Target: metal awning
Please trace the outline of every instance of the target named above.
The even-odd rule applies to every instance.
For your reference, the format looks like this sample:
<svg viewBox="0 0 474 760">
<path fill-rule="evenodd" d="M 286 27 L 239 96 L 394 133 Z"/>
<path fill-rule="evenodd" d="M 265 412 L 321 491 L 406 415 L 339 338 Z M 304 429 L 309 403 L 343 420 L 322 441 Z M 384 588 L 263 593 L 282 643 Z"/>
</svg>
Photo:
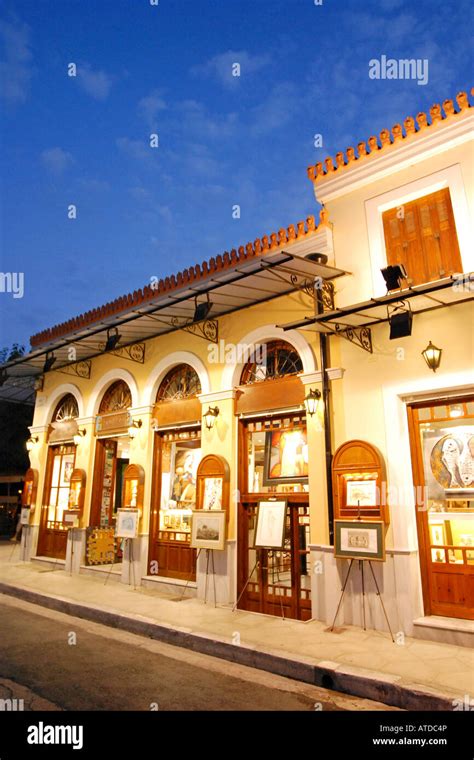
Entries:
<svg viewBox="0 0 474 760">
<path fill-rule="evenodd" d="M 256 257 L 231 269 L 226 269 L 192 285 L 186 285 L 167 294 L 161 294 L 147 303 L 103 319 L 99 322 L 77 330 L 44 344 L 39 348 L 2 366 L 2 372 L 7 374 L 7 384 L 11 377 L 37 376 L 43 374 L 46 355 L 54 355 L 55 361 L 51 370 L 87 377 L 87 364 L 91 359 L 104 353 L 108 330 L 118 330 L 121 337 L 115 349 L 107 352 L 134 361 L 144 361 L 145 346 L 142 351 L 137 348 L 143 341 L 178 330 L 185 330 L 215 342 L 218 317 L 270 300 L 309 286 L 317 278 L 330 280 L 349 273 L 331 266 L 325 265 L 282 251 L 260 257 Z M 200 322 L 194 321 L 196 302 L 211 301 L 212 306 L 206 318 Z M 75 355 L 72 361 L 70 348 L 75 348 Z"/>
<path fill-rule="evenodd" d="M 398 308 L 408 310 L 415 314 L 446 307 L 472 300 L 474 296 L 474 273 L 459 275 L 454 275 L 432 282 L 394 291 L 384 296 L 319 314 L 279 326 L 284 330 L 297 329 L 308 329 L 327 334 L 338 334 L 358 344 L 367 351 L 372 352 L 370 331 L 373 326 L 387 322 L 391 313 Z"/>
</svg>

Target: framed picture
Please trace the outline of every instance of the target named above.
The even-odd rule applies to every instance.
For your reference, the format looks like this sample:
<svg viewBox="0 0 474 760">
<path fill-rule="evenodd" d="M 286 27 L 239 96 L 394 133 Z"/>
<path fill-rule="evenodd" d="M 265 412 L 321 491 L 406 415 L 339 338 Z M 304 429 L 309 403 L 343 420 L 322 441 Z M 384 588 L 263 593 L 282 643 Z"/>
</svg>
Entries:
<svg viewBox="0 0 474 760">
<path fill-rule="evenodd" d="M 440 523 L 429 523 L 430 541 L 431 546 L 443 546 L 447 544 L 447 540 L 444 521 Z"/>
<path fill-rule="evenodd" d="M 226 510 L 205 510 L 201 509 L 192 511 L 191 530 L 191 547 L 201 549 L 209 549 L 221 551 L 225 550 Z"/>
<path fill-rule="evenodd" d="M 21 509 L 20 518 L 20 524 L 23 525 L 27 525 L 29 524 L 30 514 L 30 508 L 28 507 L 24 507 Z"/>
<path fill-rule="evenodd" d="M 335 520 L 335 541 L 334 554 L 336 558 L 361 559 L 365 559 L 381 561 L 385 561 L 385 534 L 383 521 L 363 521 L 355 520 L 351 521 L 343 520 Z"/>
<path fill-rule="evenodd" d="M 174 501 L 178 504 L 185 502 L 189 504 L 195 504 L 196 498 L 196 475 L 197 469 L 201 456 L 201 450 L 182 447 L 175 447 L 171 470 L 174 474 L 170 481 L 170 500 Z"/>
<path fill-rule="evenodd" d="M 263 501 L 259 502 L 257 514 L 255 534 L 254 537 L 254 548 L 280 549 L 284 548 L 285 529 L 287 505 L 286 501 Z"/>
<path fill-rule="evenodd" d="M 346 480 L 346 506 L 351 506 L 355 507 L 359 506 L 364 507 L 373 507 L 378 506 L 377 487 L 377 481 L 374 479 L 366 480 Z"/>
<path fill-rule="evenodd" d="M 204 477 L 204 488 L 202 508 L 204 510 L 222 510 L 223 477 Z"/>
<path fill-rule="evenodd" d="M 116 516 L 115 536 L 119 538 L 135 538 L 138 534 L 138 528 L 140 516 L 140 510 L 136 509 L 118 508 Z"/>
<path fill-rule="evenodd" d="M 263 477 L 262 482 L 265 487 L 279 484 L 307 482 L 308 473 L 308 451 L 306 427 L 267 431 L 265 438 L 265 451 Z"/>
</svg>

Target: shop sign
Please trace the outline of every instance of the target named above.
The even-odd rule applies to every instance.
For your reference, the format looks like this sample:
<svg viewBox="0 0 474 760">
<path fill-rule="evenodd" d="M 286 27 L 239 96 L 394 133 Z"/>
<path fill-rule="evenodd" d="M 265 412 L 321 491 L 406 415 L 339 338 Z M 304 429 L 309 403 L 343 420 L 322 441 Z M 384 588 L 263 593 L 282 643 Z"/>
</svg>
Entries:
<svg viewBox="0 0 474 760">
<path fill-rule="evenodd" d="M 55 443 L 68 441 L 72 441 L 74 436 L 78 431 L 78 425 L 76 419 L 68 419 L 66 420 L 51 423 L 48 441 L 50 443 Z"/>
<path fill-rule="evenodd" d="M 116 412 L 96 416 L 95 434 L 102 436 L 109 433 L 126 432 L 132 423 L 132 416 L 128 410 Z"/>
</svg>

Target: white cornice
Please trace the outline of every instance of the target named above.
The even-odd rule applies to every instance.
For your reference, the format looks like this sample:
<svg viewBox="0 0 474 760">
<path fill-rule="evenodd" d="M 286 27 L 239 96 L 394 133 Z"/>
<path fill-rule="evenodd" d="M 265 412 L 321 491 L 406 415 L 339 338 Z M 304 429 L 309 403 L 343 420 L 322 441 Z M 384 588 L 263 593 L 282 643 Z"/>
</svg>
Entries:
<svg viewBox="0 0 474 760">
<path fill-rule="evenodd" d="M 427 127 L 422 134 L 417 133 L 413 139 L 393 144 L 389 147 L 384 148 L 380 155 L 372 154 L 360 161 L 359 165 L 353 165 L 348 169 L 342 169 L 339 174 L 336 170 L 334 177 L 318 182 L 314 182 L 314 192 L 318 203 L 327 203 L 345 194 L 418 163 L 473 139 L 474 114 L 470 113 L 458 120 L 453 120 L 451 124 L 444 124 L 434 131 L 432 127 Z"/>
</svg>

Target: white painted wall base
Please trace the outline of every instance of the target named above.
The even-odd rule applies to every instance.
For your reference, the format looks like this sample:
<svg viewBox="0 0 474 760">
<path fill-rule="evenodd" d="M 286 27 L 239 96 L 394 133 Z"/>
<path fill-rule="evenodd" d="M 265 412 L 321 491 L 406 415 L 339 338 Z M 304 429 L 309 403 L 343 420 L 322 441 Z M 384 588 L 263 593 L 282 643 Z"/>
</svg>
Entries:
<svg viewBox="0 0 474 760">
<path fill-rule="evenodd" d="M 20 560 L 28 562 L 35 553 L 39 534 L 39 526 L 30 524 L 22 526 L 20 553 Z"/>
<path fill-rule="evenodd" d="M 70 573 L 75 574 L 79 574 L 81 565 L 84 565 L 85 549 L 86 533 L 85 529 L 77 528 L 70 528 L 68 532 L 68 536 L 66 552 L 66 557 L 65 570 Z"/>
<path fill-rule="evenodd" d="M 371 562 L 374 571 L 393 634 L 413 635 L 413 619 L 423 614 L 421 591 L 419 587 L 419 572 L 417 552 L 406 550 L 388 550 L 386 562 Z M 350 560 L 335 560 L 332 546 L 310 546 L 311 552 L 312 580 L 312 615 L 314 619 L 332 624 L 341 595 L 342 588 L 349 568 Z M 345 624 L 363 627 L 361 570 L 358 561 L 354 561 L 350 577 L 336 623 L 337 628 Z M 369 566 L 366 562 L 364 568 L 366 625 L 367 629 L 388 631 L 383 611 Z"/>
<path fill-rule="evenodd" d="M 226 541 L 226 547 L 225 551 L 213 551 L 215 576 L 213 575 L 212 552 L 209 556 L 209 569 L 207 581 L 207 597 L 206 594 L 206 577 L 207 555 L 206 550 L 201 550 L 197 564 L 197 597 L 203 601 L 206 599 L 208 604 L 214 604 L 214 580 L 215 582 L 215 600 L 217 604 L 232 604 L 235 600 L 235 559 L 236 541 Z"/>
<path fill-rule="evenodd" d="M 146 573 L 147 569 L 148 535 L 141 535 L 134 539 L 126 539 L 125 542 L 122 564 L 121 582 L 135 587 L 141 585 L 141 579 Z"/>
</svg>

